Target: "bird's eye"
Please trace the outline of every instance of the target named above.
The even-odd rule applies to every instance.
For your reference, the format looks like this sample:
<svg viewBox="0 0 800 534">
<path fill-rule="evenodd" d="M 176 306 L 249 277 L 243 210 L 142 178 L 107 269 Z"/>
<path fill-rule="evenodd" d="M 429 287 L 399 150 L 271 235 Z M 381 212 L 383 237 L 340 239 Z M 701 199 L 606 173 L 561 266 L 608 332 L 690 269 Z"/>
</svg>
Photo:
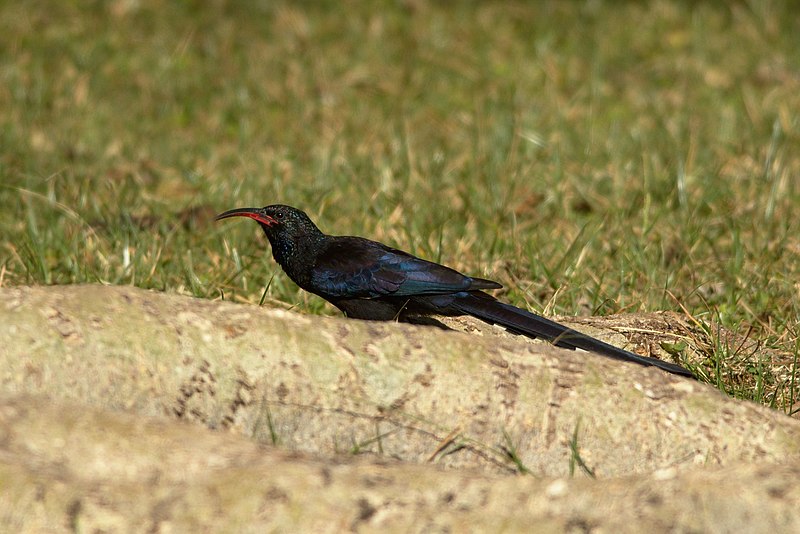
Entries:
<svg viewBox="0 0 800 534">
<path fill-rule="evenodd" d="M 279 212 L 276 213 L 276 218 L 281 219 L 284 217 L 284 213 L 279 211 Z"/>
</svg>

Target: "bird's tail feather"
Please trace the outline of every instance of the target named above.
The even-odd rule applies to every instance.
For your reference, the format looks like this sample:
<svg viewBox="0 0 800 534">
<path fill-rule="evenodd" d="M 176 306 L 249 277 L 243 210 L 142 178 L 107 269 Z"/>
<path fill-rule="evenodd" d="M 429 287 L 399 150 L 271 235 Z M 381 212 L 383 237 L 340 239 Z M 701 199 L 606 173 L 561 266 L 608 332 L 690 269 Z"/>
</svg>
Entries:
<svg viewBox="0 0 800 534">
<path fill-rule="evenodd" d="M 527 311 L 501 302 L 487 294 L 475 291 L 454 299 L 450 305 L 462 312 L 491 323 L 500 325 L 516 333 L 536 338 L 543 338 L 560 347 L 574 349 L 578 348 L 618 360 L 633 362 L 647 366 L 653 366 L 678 375 L 693 377 L 690 371 L 680 366 L 651 357 L 641 356 L 619 348 Z"/>
</svg>

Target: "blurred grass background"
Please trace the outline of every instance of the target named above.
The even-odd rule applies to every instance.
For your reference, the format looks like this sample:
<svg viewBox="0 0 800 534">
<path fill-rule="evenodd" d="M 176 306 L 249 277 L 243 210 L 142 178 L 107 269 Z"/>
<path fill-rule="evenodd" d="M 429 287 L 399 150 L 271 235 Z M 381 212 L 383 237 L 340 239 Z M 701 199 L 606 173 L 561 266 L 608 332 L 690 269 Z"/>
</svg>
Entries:
<svg viewBox="0 0 800 534">
<path fill-rule="evenodd" d="M 430 2 L 422 0 L 362 2 L 147 1 L 69 2 L 35 0 L 0 4 L 0 285 L 103 282 L 256 302 L 265 296 L 313 313 L 333 313 L 319 298 L 299 292 L 273 261 L 258 226 L 249 222 L 213 224 L 212 215 L 229 208 L 284 202 L 304 209 L 328 233 L 364 235 L 506 285 L 504 300 L 551 314 L 566 315 L 671 310 L 687 314 L 706 326 L 721 325 L 760 342 L 765 354 L 736 354 L 736 347 L 719 345 L 709 352 L 704 374 L 724 391 L 790 411 L 796 392 L 800 298 L 800 45 L 800 18 L 789 2 L 637 2 L 590 0 L 581 2 Z"/>
</svg>

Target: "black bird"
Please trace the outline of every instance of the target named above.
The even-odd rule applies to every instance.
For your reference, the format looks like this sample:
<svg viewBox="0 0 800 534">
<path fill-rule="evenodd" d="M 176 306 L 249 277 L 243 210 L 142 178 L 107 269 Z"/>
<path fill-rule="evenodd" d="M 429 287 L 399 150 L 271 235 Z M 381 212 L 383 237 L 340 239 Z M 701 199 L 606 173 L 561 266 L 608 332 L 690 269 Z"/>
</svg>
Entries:
<svg viewBox="0 0 800 534">
<path fill-rule="evenodd" d="M 470 315 L 492 324 L 498 324 L 515 333 L 550 341 L 557 346 L 572 349 L 578 348 L 615 359 L 656 367 L 674 374 L 693 377 L 687 369 L 658 359 L 634 354 L 532 313 L 499 301 L 481 290 L 502 288 L 499 283 L 485 279 L 466 276 L 448 267 L 418 258 L 410 254 L 361 237 L 325 235 L 304 212 L 286 205 L 270 205 L 262 208 L 238 208 L 221 213 L 216 220 L 237 216 L 248 217 L 258 222 L 271 244 L 274 258 L 298 286 L 329 301 L 351 318 L 371 320 L 402 320 L 419 315 Z"/>
</svg>

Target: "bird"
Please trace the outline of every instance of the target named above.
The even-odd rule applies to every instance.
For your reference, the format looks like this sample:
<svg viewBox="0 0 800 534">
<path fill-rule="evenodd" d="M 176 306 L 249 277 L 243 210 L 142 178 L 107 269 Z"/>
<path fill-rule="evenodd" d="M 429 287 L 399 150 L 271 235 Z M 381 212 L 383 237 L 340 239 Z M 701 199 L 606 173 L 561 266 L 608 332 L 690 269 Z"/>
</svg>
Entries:
<svg viewBox="0 0 800 534">
<path fill-rule="evenodd" d="M 295 284 L 333 304 L 349 318 L 379 321 L 407 321 L 420 316 L 453 316 L 470 315 L 488 323 L 502 326 L 512 333 L 546 340 L 561 348 L 583 350 L 617 360 L 655 367 L 673 374 L 693 378 L 692 373 L 684 367 L 655 358 L 636 354 L 619 348 L 528 311 L 500 301 L 486 292 L 504 287 L 495 281 L 465 275 L 452 268 L 417 257 L 411 254 L 362 237 L 328 235 L 322 232 L 302 210 L 284 204 L 274 204 L 259 208 L 237 208 L 222 212 L 215 217 L 216 221 L 234 217 L 246 217 L 258 222 L 271 246 L 274 259 Z"/>
</svg>

